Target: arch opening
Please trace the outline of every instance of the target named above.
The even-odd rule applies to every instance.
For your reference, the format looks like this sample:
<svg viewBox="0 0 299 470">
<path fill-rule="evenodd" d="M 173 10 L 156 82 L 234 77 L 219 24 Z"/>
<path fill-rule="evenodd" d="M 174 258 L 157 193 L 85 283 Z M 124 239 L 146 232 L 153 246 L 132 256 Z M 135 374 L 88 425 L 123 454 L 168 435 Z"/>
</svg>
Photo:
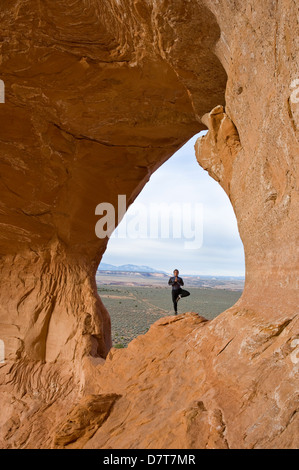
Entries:
<svg viewBox="0 0 299 470">
<path fill-rule="evenodd" d="M 197 2 L 162 2 L 147 10 L 132 8 L 131 2 L 117 2 L 116 10 L 110 8 L 111 2 L 91 17 L 100 19 L 103 29 L 95 28 L 96 35 L 91 34 L 88 43 L 73 29 L 73 15 L 82 14 L 81 9 L 75 11 L 66 5 L 62 9 L 52 8 L 49 1 L 47 12 L 41 10 L 40 33 L 48 25 L 47 34 L 53 34 L 53 47 L 46 57 L 36 35 L 33 42 L 36 55 L 25 75 L 14 76 L 14 64 L 23 56 L 16 46 L 6 51 L 6 58 L 11 53 L 15 61 L 6 61 L 5 84 L 8 93 L 1 120 L 1 141 L 8 154 L 1 164 L 2 198 L 0 253 L 2 257 L 0 269 L 6 282 L 1 287 L 2 304 L 0 322 L 4 323 L 8 357 L 14 362 L 22 358 L 53 363 L 58 360 L 79 364 L 85 355 L 106 357 L 110 347 L 110 320 L 97 293 L 94 275 L 106 247 L 106 241 L 98 239 L 94 233 L 96 205 L 103 200 L 115 205 L 117 194 L 128 194 L 128 204 L 134 200 L 152 173 L 176 151 L 188 138 L 204 128 L 201 117 L 217 104 L 224 104 L 227 75 L 215 49 L 222 35 L 216 17 L 208 7 Z M 55 84 L 48 80 L 48 72 L 53 69 L 53 64 L 57 65 Z M 58 31 L 55 26 L 55 18 L 66 17 Z M 20 19 L 15 31 L 22 31 L 26 22 Z M 149 27 L 145 33 L 142 14 L 147 16 Z M 11 142 L 22 142 L 22 147 L 10 146 Z M 9 29 L 11 11 L 6 14 Z M 18 272 L 25 273 L 21 281 L 18 277 Z M 22 331 L 19 339 L 15 329 Z M 34 18 L 34 8 L 29 10 Z"/>
<path fill-rule="evenodd" d="M 198 138 L 206 134 L 206 130 L 195 135 L 155 172 L 128 210 L 109 240 L 108 245 L 97 271 L 96 278 L 98 292 L 111 317 L 112 327 L 112 344 L 116 347 L 126 346 L 135 337 L 146 332 L 152 323 L 160 318 L 174 314 L 168 280 L 174 268 L 178 267 L 185 283 L 185 288 L 191 292 L 191 296 L 179 304 L 179 313 L 192 311 L 211 320 L 233 305 L 240 297 L 243 291 L 245 270 L 244 250 L 238 231 L 236 218 L 230 200 L 219 184 L 211 178 L 196 161 L 194 147 Z"/>
</svg>

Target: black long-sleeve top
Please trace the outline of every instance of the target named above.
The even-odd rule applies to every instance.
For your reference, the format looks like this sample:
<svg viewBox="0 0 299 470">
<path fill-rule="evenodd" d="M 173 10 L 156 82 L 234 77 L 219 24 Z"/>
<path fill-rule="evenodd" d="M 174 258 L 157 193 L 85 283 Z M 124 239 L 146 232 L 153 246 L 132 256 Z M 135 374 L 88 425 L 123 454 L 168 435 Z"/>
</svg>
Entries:
<svg viewBox="0 0 299 470">
<path fill-rule="evenodd" d="M 177 277 L 177 281 L 175 281 L 175 276 L 169 278 L 168 284 L 171 285 L 173 290 L 177 290 L 178 289 L 182 286 L 184 285 L 183 279 L 181 277 Z"/>
</svg>

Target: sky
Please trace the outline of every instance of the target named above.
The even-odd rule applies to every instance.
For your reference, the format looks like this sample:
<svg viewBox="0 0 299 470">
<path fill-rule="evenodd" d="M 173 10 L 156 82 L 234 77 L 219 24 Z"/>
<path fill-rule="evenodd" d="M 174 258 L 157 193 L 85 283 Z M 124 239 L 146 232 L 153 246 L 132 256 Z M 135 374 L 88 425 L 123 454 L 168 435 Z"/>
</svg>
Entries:
<svg viewBox="0 0 299 470">
<path fill-rule="evenodd" d="M 235 216 L 229 199 L 221 186 L 208 175 L 197 163 L 194 148 L 195 141 L 202 133 L 191 139 L 154 173 L 139 195 L 130 207 L 122 221 L 110 239 L 102 262 L 117 265 L 128 264 L 145 265 L 170 273 L 177 267 L 182 274 L 237 276 L 244 276 L 245 272 L 243 246 L 239 235 Z"/>
</svg>

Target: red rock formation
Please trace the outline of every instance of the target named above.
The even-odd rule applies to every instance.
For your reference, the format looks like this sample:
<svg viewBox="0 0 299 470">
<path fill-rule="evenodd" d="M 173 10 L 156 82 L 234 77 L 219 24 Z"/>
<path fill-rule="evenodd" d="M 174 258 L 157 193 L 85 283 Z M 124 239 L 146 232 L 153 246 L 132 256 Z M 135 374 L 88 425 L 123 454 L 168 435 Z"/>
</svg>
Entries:
<svg viewBox="0 0 299 470">
<path fill-rule="evenodd" d="M 292 0 L 256 2 L 198 0 L 194 2 L 121 0 L 43 1 L 38 9 L 34 0 L 17 0 L 1 4 L 1 47 L 0 76 L 5 83 L 5 104 L 0 104 L 0 182 L 1 188 L 0 235 L 0 338 L 4 341 L 6 358 L 0 369 L 1 415 L 0 447 L 46 447 L 68 445 L 67 412 L 81 423 L 82 410 L 90 409 L 85 432 L 71 429 L 69 433 L 78 437 L 74 447 L 294 447 L 298 445 L 295 380 L 298 369 L 297 300 L 296 296 L 298 212 L 297 172 L 298 87 L 296 6 Z M 209 323 L 193 314 L 158 321 L 147 334 L 134 340 L 127 350 L 108 352 L 111 345 L 109 316 L 97 295 L 94 274 L 107 243 L 95 237 L 95 206 L 102 201 L 116 203 L 118 194 L 126 194 L 130 204 L 154 171 L 190 137 L 207 126 L 210 132 L 195 145 L 198 161 L 223 186 L 233 205 L 245 251 L 246 281 L 244 293 L 236 305 Z M 94 415 L 99 406 L 102 411 L 99 421 Z"/>
<path fill-rule="evenodd" d="M 98 365 L 91 381 L 95 386 L 93 393 L 101 394 L 114 393 L 122 395 L 115 405 L 109 418 L 86 444 L 85 448 L 261 448 L 287 448 L 296 447 L 298 443 L 298 429 L 296 415 L 298 403 L 296 393 L 296 358 L 295 345 L 291 344 L 298 328 L 298 321 L 288 320 L 282 324 L 267 322 L 263 323 L 258 314 L 235 307 L 221 314 L 216 320 L 206 321 L 194 313 L 165 318 L 155 323 L 146 335 L 140 336 L 131 342 L 126 350 L 112 349 L 105 363 Z"/>
</svg>

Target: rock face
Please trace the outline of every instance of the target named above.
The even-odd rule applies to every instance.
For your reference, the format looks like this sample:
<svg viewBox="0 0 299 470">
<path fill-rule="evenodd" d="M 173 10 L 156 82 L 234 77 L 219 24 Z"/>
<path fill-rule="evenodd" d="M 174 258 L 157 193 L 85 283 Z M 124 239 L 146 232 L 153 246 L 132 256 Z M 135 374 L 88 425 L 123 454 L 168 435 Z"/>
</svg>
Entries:
<svg viewBox="0 0 299 470">
<path fill-rule="evenodd" d="M 296 284 L 298 277 L 298 149 L 299 84 L 296 6 L 294 0 L 250 2 L 220 0 L 176 1 L 91 0 L 43 1 L 38 8 L 34 0 L 18 0 L 1 4 L 1 47 L 0 78 L 5 82 L 5 103 L 0 105 L 0 274 L 0 338 L 5 347 L 5 361 L 0 364 L 0 390 L 1 396 L 0 447 L 163 447 L 167 448 L 298 447 L 298 420 L 295 382 L 298 371 L 298 328 Z M 95 237 L 95 208 L 101 201 L 116 204 L 118 194 L 126 194 L 130 205 L 152 173 L 196 132 L 207 127 L 210 132 L 197 142 L 195 151 L 199 163 L 220 183 L 232 202 L 245 251 L 246 275 L 245 291 L 236 305 L 209 323 L 194 313 L 158 321 L 147 334 L 134 340 L 126 350 L 111 350 L 110 318 L 97 293 L 94 274 L 108 242 Z M 76 423 L 70 429 L 69 418 Z"/>
<path fill-rule="evenodd" d="M 56 448 L 82 448 L 85 443 L 91 439 L 96 432 L 103 424 L 110 414 L 114 404 L 119 397 L 115 394 L 111 394 L 107 395 L 94 395 L 86 396 L 69 414 L 66 419 L 57 429 L 54 436 L 53 445 Z"/>
</svg>

